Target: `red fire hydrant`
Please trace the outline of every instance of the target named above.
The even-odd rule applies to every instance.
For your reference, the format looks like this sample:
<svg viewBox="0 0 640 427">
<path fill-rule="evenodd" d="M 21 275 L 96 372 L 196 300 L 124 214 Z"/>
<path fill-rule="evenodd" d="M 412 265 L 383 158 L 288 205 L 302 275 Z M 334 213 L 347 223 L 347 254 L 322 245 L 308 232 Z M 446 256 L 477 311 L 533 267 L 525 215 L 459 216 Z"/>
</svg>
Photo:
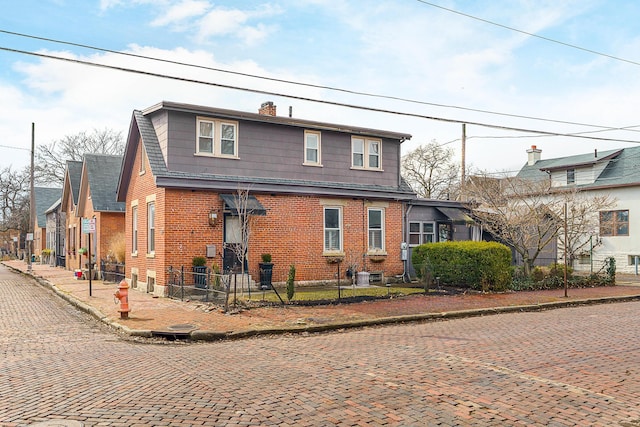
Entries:
<svg viewBox="0 0 640 427">
<path fill-rule="evenodd" d="M 117 305 L 118 301 L 119 301 L 121 305 L 119 311 L 122 319 L 127 319 L 129 314 L 130 310 L 128 302 L 128 290 L 129 286 L 124 278 L 119 284 L 118 289 L 114 294 L 115 298 L 114 301 Z"/>
</svg>

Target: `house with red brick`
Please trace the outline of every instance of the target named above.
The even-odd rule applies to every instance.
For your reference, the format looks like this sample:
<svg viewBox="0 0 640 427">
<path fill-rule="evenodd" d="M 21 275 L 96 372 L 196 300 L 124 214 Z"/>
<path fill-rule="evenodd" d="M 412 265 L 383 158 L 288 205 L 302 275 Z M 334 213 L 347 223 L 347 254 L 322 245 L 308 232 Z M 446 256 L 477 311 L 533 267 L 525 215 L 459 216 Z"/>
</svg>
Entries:
<svg viewBox="0 0 640 427">
<path fill-rule="evenodd" d="M 64 250 L 61 255 L 60 262 L 67 270 L 81 269 L 81 255 L 77 252 L 81 245 L 81 230 L 80 219 L 77 215 L 76 207 L 79 199 L 79 192 L 82 169 L 82 161 L 66 161 L 65 175 L 63 184 L 60 210 L 61 215 L 64 219 Z"/>
<path fill-rule="evenodd" d="M 229 248 L 238 238 L 239 218 L 236 204 L 238 191 L 248 190 L 252 216 L 246 263 L 249 273 L 257 277 L 261 254 L 270 253 L 274 264 L 273 281 L 284 281 L 291 264 L 296 266 L 296 282 L 321 282 L 337 280 L 336 260 L 344 266 L 355 265 L 358 271 L 377 271 L 388 277 L 403 274 L 404 264 L 401 255 L 405 201 L 415 198 L 415 194 L 400 176 L 401 143 L 410 138 L 409 134 L 277 116 L 274 103 L 264 103 L 256 113 L 169 102 L 165 101 L 144 110 L 133 112 L 117 189 L 117 201 L 126 204 L 126 275 L 137 287 L 164 296 L 170 268 L 189 267 L 195 256 L 207 257 L 209 266 L 227 270 L 235 263 Z"/>
<path fill-rule="evenodd" d="M 116 202 L 116 190 L 123 156 L 118 156 L 99 154 L 85 154 L 82 161 L 68 161 L 62 193 L 61 207 L 62 215 L 65 219 L 65 226 L 66 232 L 64 236 L 66 250 L 65 265 L 68 270 L 85 270 L 88 266 L 90 249 L 92 262 L 99 272 L 100 260 L 108 256 L 112 242 L 121 235 L 124 240 L 124 203 Z M 82 219 L 94 220 L 96 230 L 92 233 L 83 232 Z"/>
<path fill-rule="evenodd" d="M 118 240 L 124 240 L 124 203 L 116 201 L 116 191 L 123 156 L 100 154 L 84 154 L 76 210 L 76 217 L 83 219 L 94 220 L 96 230 L 92 233 L 80 233 L 80 246 L 91 251 L 91 257 L 97 271 L 100 271 L 100 261 L 109 258 L 115 258 L 114 249 Z M 82 269 L 88 260 L 88 253 L 83 258 Z"/>
</svg>

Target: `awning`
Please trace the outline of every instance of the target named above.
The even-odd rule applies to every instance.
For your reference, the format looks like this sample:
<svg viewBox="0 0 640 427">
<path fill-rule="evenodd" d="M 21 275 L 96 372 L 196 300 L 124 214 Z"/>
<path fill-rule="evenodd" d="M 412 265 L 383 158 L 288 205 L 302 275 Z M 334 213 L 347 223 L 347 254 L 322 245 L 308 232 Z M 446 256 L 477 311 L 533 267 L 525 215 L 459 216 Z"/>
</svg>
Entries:
<svg viewBox="0 0 640 427">
<path fill-rule="evenodd" d="M 436 209 L 449 218 L 451 221 L 459 223 L 472 223 L 473 219 L 466 214 L 462 209 L 456 208 L 440 207 L 436 207 Z"/>
<path fill-rule="evenodd" d="M 232 215 L 239 215 L 239 209 L 241 213 L 243 211 L 243 207 L 238 208 L 238 204 L 242 204 L 239 201 L 239 196 L 236 194 L 221 194 L 220 196 L 223 200 L 225 204 L 225 211 L 226 209 L 230 210 Z M 250 215 L 255 215 L 264 216 L 267 214 L 265 209 L 260 203 L 254 195 L 248 195 L 247 203 L 246 208 L 246 212 Z"/>
</svg>

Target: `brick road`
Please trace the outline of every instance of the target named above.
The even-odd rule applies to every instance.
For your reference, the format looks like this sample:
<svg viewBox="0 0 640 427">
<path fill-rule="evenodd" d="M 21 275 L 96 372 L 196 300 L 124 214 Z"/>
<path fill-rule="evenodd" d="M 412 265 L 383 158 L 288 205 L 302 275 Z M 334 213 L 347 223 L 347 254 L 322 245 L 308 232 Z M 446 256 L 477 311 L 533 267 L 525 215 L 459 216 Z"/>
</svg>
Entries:
<svg viewBox="0 0 640 427">
<path fill-rule="evenodd" d="M 477 317 L 430 323 L 378 327 L 314 335 L 276 336 L 234 341 L 190 344 L 124 340 L 43 288 L 0 267 L 0 426 L 20 426 L 53 419 L 78 420 L 89 426 L 197 425 L 220 426 L 466 426 L 538 425 L 543 426 L 640 426 L 640 302 L 597 305 L 538 312 Z"/>
</svg>

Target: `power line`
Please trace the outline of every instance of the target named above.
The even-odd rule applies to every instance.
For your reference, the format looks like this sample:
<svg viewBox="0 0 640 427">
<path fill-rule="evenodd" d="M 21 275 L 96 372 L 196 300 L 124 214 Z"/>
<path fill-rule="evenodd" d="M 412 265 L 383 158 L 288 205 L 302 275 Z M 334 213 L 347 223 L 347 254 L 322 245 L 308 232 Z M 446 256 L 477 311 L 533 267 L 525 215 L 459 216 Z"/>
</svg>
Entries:
<svg viewBox="0 0 640 427">
<path fill-rule="evenodd" d="M 492 25 L 505 29 L 550 42 L 600 56 L 634 65 L 640 65 L 640 62 L 630 60 L 605 53 L 554 39 L 525 31 L 489 20 L 448 8 L 423 0 L 415 0 L 421 3 L 452 13 Z"/>
<path fill-rule="evenodd" d="M 471 108 L 438 103 L 435 103 L 400 97 L 346 89 L 323 85 L 257 75 L 218 68 L 188 63 L 180 61 L 165 59 L 132 53 L 119 51 L 78 43 L 21 33 L 0 29 L 0 33 L 49 42 L 83 48 L 130 57 L 212 71 L 257 79 L 332 91 L 356 95 L 404 102 L 408 103 L 460 110 L 500 116 L 555 123 L 599 128 L 605 130 L 619 130 L 623 129 L 629 131 L 638 132 L 638 130 L 619 128 L 613 128 L 609 126 L 599 125 L 531 116 L 499 112 L 488 110 Z"/>
<path fill-rule="evenodd" d="M 576 135 L 569 133 L 561 133 L 492 124 L 463 120 L 438 117 L 406 112 L 402 112 L 386 109 L 362 106 L 334 101 L 323 100 L 276 92 L 211 82 L 189 78 L 157 73 L 110 65 L 40 53 L 32 52 L 10 48 L 0 46 L 0 50 L 55 60 L 96 67 L 167 79 L 228 89 L 274 96 L 348 108 L 381 113 L 402 116 L 426 119 L 440 122 L 460 124 L 465 123 L 471 125 L 496 129 L 554 136 L 572 137 L 596 140 L 633 143 L 640 144 L 639 140 L 612 139 L 599 137 Z"/>
</svg>

